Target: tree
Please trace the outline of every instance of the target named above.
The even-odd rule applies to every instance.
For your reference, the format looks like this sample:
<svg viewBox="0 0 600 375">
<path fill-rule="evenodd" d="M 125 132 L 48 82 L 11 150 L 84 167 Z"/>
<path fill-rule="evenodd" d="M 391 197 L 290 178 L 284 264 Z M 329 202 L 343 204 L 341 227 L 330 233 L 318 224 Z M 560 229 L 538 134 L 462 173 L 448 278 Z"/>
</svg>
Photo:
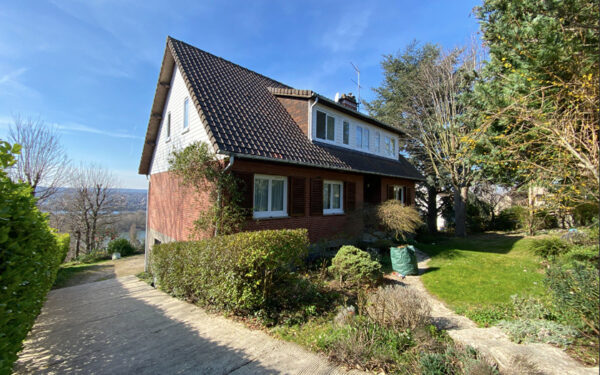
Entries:
<svg viewBox="0 0 600 375">
<path fill-rule="evenodd" d="M 223 160 L 219 159 L 215 153 L 211 151 L 205 142 L 195 142 L 183 149 L 173 151 L 169 160 L 170 170 L 180 177 L 183 184 L 192 187 L 199 194 L 209 192 L 208 196 L 210 205 L 208 209 L 202 211 L 195 223 L 196 234 L 202 234 L 208 232 L 215 236 L 233 233 L 240 229 L 245 219 L 245 211 L 241 206 L 242 196 L 239 188 L 240 184 L 236 177 L 229 172 Z"/>
<path fill-rule="evenodd" d="M 86 253 L 98 249 L 108 234 L 113 223 L 113 213 L 121 207 L 122 203 L 115 191 L 115 178 L 110 172 L 97 165 L 82 165 L 74 171 L 71 180 L 72 192 L 66 195 L 64 201 L 64 210 L 67 214 L 71 232 L 76 242 L 75 256 L 79 256 L 80 244 L 84 245 Z"/>
<path fill-rule="evenodd" d="M 9 129 L 9 140 L 13 143 L 21 145 L 21 152 L 17 157 L 17 162 L 10 170 L 11 178 L 25 182 L 32 187 L 32 194 L 37 197 L 39 202 L 43 201 L 55 193 L 60 186 L 66 181 L 69 173 L 69 162 L 65 150 L 60 142 L 60 137 L 56 130 L 38 119 L 28 118 L 24 119 L 17 115 Z"/>
<path fill-rule="evenodd" d="M 515 2 L 504 0 L 487 0 L 474 11 L 481 22 L 482 35 L 489 49 L 490 58 L 475 89 L 476 106 L 480 109 L 480 120 L 489 135 L 482 145 L 483 153 L 482 158 L 489 174 L 521 184 L 529 190 L 537 186 L 543 186 L 549 193 L 545 198 L 559 211 L 590 201 L 598 202 L 599 167 L 598 134 L 599 61 L 600 57 L 598 30 L 599 11 L 597 2 L 589 0 L 540 1 L 530 0 Z"/>
<path fill-rule="evenodd" d="M 387 55 L 383 62 L 385 81 L 376 91 L 379 97 L 367 106 L 371 114 L 401 129 L 407 136 L 406 150 L 423 163 L 423 172 L 430 173 L 431 185 L 441 186 L 445 181 L 452 186 L 454 199 L 455 223 L 455 235 L 466 236 L 466 205 L 469 187 L 477 177 L 479 170 L 476 166 L 474 150 L 478 140 L 483 134 L 471 117 L 467 116 L 466 98 L 472 87 L 479 61 L 476 48 L 460 48 L 445 52 L 438 47 L 429 44 L 419 49 L 414 42 L 399 56 Z"/>
</svg>

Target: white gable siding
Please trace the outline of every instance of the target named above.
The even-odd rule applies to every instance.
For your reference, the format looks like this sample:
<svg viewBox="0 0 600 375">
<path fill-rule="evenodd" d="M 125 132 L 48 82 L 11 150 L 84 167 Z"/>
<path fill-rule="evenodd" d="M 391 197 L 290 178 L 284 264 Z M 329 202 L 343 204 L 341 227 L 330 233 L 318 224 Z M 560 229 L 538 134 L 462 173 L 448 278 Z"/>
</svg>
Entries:
<svg viewBox="0 0 600 375">
<path fill-rule="evenodd" d="M 169 167 L 168 162 L 169 157 L 172 151 L 177 149 L 181 149 L 196 141 L 210 142 L 204 126 L 190 96 L 182 76 L 178 68 L 176 66 L 171 81 L 171 85 L 167 97 L 164 110 L 150 167 L 150 174 L 153 174 L 167 171 Z M 184 131 L 183 126 L 184 101 L 186 97 L 189 98 L 189 127 Z M 166 125 L 169 111 L 171 115 L 171 129 L 170 140 L 167 137 Z"/>
<path fill-rule="evenodd" d="M 392 159 L 398 159 L 398 148 L 399 142 L 398 135 L 394 133 L 379 127 L 370 124 L 331 108 L 323 106 L 318 103 L 313 107 L 311 117 L 312 119 L 310 136 L 311 140 L 327 143 L 342 147 L 373 154 Z M 335 118 L 335 137 L 333 142 L 316 138 L 316 122 L 317 110 L 321 111 Z M 368 150 L 356 146 L 356 140 L 357 126 L 361 127 L 369 130 L 369 146 Z M 396 151 L 392 156 L 385 154 L 384 136 L 395 139 Z M 348 121 L 350 125 L 349 144 L 346 146 L 343 142 L 343 121 Z M 376 141 L 376 133 L 380 132 L 380 143 L 379 152 L 377 152 Z"/>
</svg>

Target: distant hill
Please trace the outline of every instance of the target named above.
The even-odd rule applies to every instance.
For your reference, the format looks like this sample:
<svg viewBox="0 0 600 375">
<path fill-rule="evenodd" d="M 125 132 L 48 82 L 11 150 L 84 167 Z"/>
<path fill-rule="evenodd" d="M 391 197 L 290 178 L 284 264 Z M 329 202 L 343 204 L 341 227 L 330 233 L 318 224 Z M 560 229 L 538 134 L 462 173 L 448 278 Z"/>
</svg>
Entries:
<svg viewBox="0 0 600 375">
<path fill-rule="evenodd" d="M 119 210 L 123 212 L 140 211 L 146 211 L 147 190 L 143 189 L 120 189 L 111 189 L 120 197 L 123 202 L 123 207 Z M 56 209 L 62 197 L 69 194 L 74 189 L 70 188 L 60 188 L 56 193 L 45 201 L 41 208 L 45 211 L 52 211 Z"/>
</svg>

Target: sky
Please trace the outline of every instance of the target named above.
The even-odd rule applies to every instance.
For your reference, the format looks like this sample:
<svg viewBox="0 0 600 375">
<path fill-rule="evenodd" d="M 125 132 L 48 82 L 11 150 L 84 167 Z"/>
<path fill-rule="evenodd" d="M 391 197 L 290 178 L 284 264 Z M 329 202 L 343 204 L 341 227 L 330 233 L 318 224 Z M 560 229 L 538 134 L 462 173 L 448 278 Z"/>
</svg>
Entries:
<svg viewBox="0 0 600 375">
<path fill-rule="evenodd" d="M 0 139 L 6 139 L 9 126 L 15 116 L 36 118 L 57 129 L 73 164 L 92 163 L 101 165 L 114 173 L 120 187 L 147 189 L 147 178 L 137 174 L 144 138 L 166 41 L 168 35 L 296 88 L 310 89 L 333 99 L 336 92 L 357 94 L 356 75 L 352 63 L 360 68 L 361 98 L 368 101 L 376 98 L 372 90 L 382 82 L 381 60 L 384 55 L 398 53 L 414 40 L 423 43 L 431 42 L 449 48 L 467 44 L 478 31 L 478 24 L 471 11 L 480 1 L 457 0 L 335 1 L 250 0 L 235 1 L 73 0 L 33 1 L 5 1 L 0 6 Z"/>
</svg>

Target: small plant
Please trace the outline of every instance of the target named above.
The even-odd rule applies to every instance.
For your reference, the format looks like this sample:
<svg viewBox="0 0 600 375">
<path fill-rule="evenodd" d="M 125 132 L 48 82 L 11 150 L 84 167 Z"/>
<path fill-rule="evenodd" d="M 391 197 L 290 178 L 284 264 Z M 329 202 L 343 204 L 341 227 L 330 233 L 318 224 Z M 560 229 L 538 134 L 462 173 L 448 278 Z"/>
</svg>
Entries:
<svg viewBox="0 0 600 375">
<path fill-rule="evenodd" d="M 380 281 L 382 275 L 381 266 L 379 262 L 373 260 L 368 253 L 353 246 L 342 246 L 332 261 L 332 265 L 328 268 L 329 272 L 340 281 L 340 283 L 352 286 L 373 285 Z"/>
<path fill-rule="evenodd" d="M 404 206 L 401 202 L 394 200 L 388 200 L 377 207 L 377 216 L 383 226 L 393 233 L 396 239 L 403 238 L 401 239 L 406 240 L 407 236 L 415 233 L 416 231 L 423 223 L 417 210 L 410 206 Z"/>
<path fill-rule="evenodd" d="M 110 259 L 110 255 L 105 251 L 101 250 L 95 250 L 88 253 L 84 254 L 83 254 L 74 259 L 73 260 L 73 261 L 86 264 L 100 262 L 98 261 L 106 260 Z"/>
<path fill-rule="evenodd" d="M 553 259 L 556 257 L 566 253 L 570 250 L 570 246 L 568 243 L 557 237 L 551 237 L 545 238 L 537 239 L 533 241 L 532 248 L 536 255 L 540 256 L 545 259 Z"/>
<path fill-rule="evenodd" d="M 554 320 L 554 315 L 550 305 L 548 302 L 536 297 L 530 296 L 511 295 L 511 299 L 515 316 L 522 319 L 539 319 Z"/>
<path fill-rule="evenodd" d="M 535 319 L 524 319 L 522 320 L 502 321 L 498 323 L 498 326 L 507 333 L 511 340 L 518 343 L 537 342 L 553 344 L 564 348 L 571 344 L 578 333 L 574 328 L 552 321 Z"/>
<path fill-rule="evenodd" d="M 381 287 L 375 292 L 369 296 L 368 302 L 366 310 L 369 317 L 374 321 L 384 326 L 392 328 L 396 330 L 415 329 L 427 325 L 430 320 L 430 307 L 426 299 L 418 293 L 412 289 L 396 285 L 392 286 Z"/>
<path fill-rule="evenodd" d="M 484 358 L 472 347 L 464 347 L 450 344 L 443 353 L 423 353 L 419 359 L 419 363 L 422 375 L 444 375 L 448 374 L 491 375 L 500 375 L 496 366 L 490 363 Z"/>
<path fill-rule="evenodd" d="M 127 239 L 123 238 L 119 238 L 109 242 L 107 246 L 107 254 L 111 255 L 118 252 L 121 256 L 127 256 L 131 255 L 135 253 L 135 248 Z"/>
</svg>

